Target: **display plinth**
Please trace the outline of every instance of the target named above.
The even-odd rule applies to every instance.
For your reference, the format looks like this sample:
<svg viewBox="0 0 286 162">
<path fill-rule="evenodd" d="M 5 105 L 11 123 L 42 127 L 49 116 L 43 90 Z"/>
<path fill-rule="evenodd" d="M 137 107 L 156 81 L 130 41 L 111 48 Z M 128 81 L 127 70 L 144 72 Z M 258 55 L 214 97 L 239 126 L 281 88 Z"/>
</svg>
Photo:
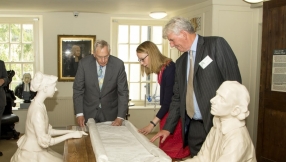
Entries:
<svg viewBox="0 0 286 162">
<path fill-rule="evenodd" d="M 31 103 L 20 103 L 20 108 L 23 109 L 28 109 Z"/>
</svg>

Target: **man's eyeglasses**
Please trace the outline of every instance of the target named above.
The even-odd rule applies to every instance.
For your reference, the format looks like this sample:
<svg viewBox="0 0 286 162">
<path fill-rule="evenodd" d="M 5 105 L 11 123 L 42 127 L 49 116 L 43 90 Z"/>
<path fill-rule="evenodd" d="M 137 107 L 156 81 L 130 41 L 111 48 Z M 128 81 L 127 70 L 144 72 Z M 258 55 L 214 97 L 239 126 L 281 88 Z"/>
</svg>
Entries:
<svg viewBox="0 0 286 162">
<path fill-rule="evenodd" d="M 141 59 L 139 57 L 138 60 L 140 62 L 144 62 L 144 58 L 145 60 L 148 56 L 147 54 L 145 57 Z"/>
</svg>

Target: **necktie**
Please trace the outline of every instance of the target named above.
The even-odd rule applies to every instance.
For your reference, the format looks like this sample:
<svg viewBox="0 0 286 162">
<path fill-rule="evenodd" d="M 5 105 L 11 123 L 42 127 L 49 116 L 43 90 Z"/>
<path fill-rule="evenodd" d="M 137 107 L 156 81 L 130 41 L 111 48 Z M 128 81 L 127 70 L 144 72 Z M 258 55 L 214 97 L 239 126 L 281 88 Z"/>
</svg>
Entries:
<svg viewBox="0 0 286 162">
<path fill-rule="evenodd" d="M 103 76 L 103 72 L 102 68 L 104 67 L 100 66 L 98 72 L 98 79 L 100 90 L 101 90 L 103 83 L 104 77 Z"/>
<path fill-rule="evenodd" d="M 103 76 L 103 72 L 102 68 L 104 67 L 100 66 L 99 65 L 98 75 L 98 79 L 100 91 L 101 91 L 101 90 L 103 83 L 104 77 Z M 101 108 L 101 102 L 99 105 L 99 108 Z"/>
<path fill-rule="evenodd" d="M 194 110 L 193 97 L 193 64 L 192 51 L 189 51 L 190 56 L 190 60 L 188 61 L 190 61 L 188 81 L 187 87 L 186 102 L 187 113 L 190 118 L 193 118 L 194 114 Z"/>
</svg>

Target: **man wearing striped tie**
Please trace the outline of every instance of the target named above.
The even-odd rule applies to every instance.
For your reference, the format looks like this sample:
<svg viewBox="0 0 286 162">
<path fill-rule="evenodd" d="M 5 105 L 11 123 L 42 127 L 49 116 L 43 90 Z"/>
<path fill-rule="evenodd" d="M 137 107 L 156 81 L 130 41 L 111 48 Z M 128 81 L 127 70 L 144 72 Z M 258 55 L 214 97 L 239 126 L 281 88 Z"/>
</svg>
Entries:
<svg viewBox="0 0 286 162">
<path fill-rule="evenodd" d="M 211 108 L 210 99 L 214 97 L 219 86 L 226 80 L 234 80 L 241 83 L 241 77 L 236 57 L 231 48 L 224 38 L 212 36 L 213 37 L 205 37 L 198 35 L 190 21 L 181 17 L 174 17 L 165 26 L 163 30 L 163 37 L 169 40 L 170 46 L 176 48 L 181 52 L 185 52 L 177 59 L 176 63 L 175 84 L 174 84 L 172 101 L 169 110 L 169 115 L 163 129 L 150 140 L 153 141 L 162 136 L 162 143 L 173 132 L 179 119 L 182 119 L 182 126 L 183 140 L 186 146 L 189 146 L 191 153 L 191 157 L 197 155 L 204 141 L 212 126 L 213 126 L 212 121 L 213 116 L 210 112 Z"/>
<path fill-rule="evenodd" d="M 98 40 L 94 46 L 94 50 L 93 55 L 87 56 L 80 60 L 78 68 L 73 86 L 73 95 L 74 109 L 78 125 L 83 127 L 89 118 L 93 118 L 97 122 L 113 121 L 112 125 L 116 126 L 120 126 L 126 115 L 128 109 L 129 93 L 126 74 L 124 65 L 123 61 L 116 57 L 110 55 L 110 45 L 106 41 L 102 40 Z"/>
</svg>

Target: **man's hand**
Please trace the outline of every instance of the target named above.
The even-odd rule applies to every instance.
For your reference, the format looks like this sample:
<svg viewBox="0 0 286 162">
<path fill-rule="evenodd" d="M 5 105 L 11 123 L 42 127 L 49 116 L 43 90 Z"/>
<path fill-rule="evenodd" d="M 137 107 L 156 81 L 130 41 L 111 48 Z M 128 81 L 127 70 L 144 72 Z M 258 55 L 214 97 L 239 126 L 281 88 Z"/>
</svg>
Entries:
<svg viewBox="0 0 286 162">
<path fill-rule="evenodd" d="M 85 121 L 84 116 L 79 116 L 75 119 L 77 119 L 77 122 L 80 127 L 84 127 L 85 125 Z"/>
<path fill-rule="evenodd" d="M 123 119 L 117 118 L 112 122 L 112 124 L 110 125 L 115 126 L 121 126 L 122 124 Z"/>
<path fill-rule="evenodd" d="M 157 138 L 162 137 L 161 143 L 163 143 L 165 140 L 170 134 L 170 132 L 166 130 L 162 130 L 159 132 L 154 136 L 150 139 L 150 142 L 154 142 Z"/>
</svg>

